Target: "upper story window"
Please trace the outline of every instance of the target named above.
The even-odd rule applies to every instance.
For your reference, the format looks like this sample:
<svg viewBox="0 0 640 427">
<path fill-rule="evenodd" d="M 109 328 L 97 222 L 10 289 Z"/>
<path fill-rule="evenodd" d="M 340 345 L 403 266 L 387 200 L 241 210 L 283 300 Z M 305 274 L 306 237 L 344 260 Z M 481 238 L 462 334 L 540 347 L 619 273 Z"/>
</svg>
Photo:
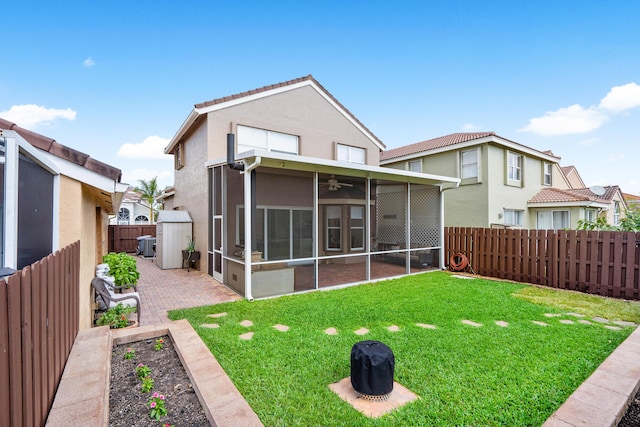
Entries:
<svg viewBox="0 0 640 427">
<path fill-rule="evenodd" d="M 543 184 L 549 186 L 553 185 L 552 184 L 552 164 L 548 162 L 544 162 L 543 167 Z"/>
<path fill-rule="evenodd" d="M 508 152 L 507 157 L 508 157 L 507 168 L 507 173 L 509 184 L 516 184 L 520 186 L 522 179 L 523 156 L 519 154 L 512 152 Z"/>
<path fill-rule="evenodd" d="M 420 160 L 412 160 L 408 162 L 408 170 L 412 172 L 417 172 L 421 173 L 422 171 L 422 161 Z"/>
<path fill-rule="evenodd" d="M 620 203 L 617 201 L 615 201 L 614 204 L 614 219 L 613 217 L 614 225 L 616 225 L 616 226 L 620 224 Z"/>
<path fill-rule="evenodd" d="M 118 225 L 129 225 L 130 221 L 130 213 L 129 209 L 125 208 L 121 208 L 118 213 L 117 216 L 117 221 Z"/>
<path fill-rule="evenodd" d="M 184 151 L 183 142 L 179 142 L 176 146 L 174 152 L 174 167 L 176 170 L 181 169 L 184 165 Z"/>
<path fill-rule="evenodd" d="M 256 149 L 293 154 L 298 154 L 298 136 L 272 131 L 239 125 L 238 124 L 237 129 L 238 145 L 237 150 L 239 153 Z"/>
<path fill-rule="evenodd" d="M 478 176 L 478 149 L 473 149 L 471 150 L 460 151 L 460 179 L 477 178 Z"/>
<path fill-rule="evenodd" d="M 523 225 L 523 221 L 524 211 L 520 210 L 504 209 L 504 224 L 506 225 L 522 227 Z"/>
<path fill-rule="evenodd" d="M 363 148 L 350 146 L 342 144 L 337 144 L 336 153 L 336 159 L 339 161 L 343 161 L 356 164 L 365 164 L 365 149 Z"/>
</svg>

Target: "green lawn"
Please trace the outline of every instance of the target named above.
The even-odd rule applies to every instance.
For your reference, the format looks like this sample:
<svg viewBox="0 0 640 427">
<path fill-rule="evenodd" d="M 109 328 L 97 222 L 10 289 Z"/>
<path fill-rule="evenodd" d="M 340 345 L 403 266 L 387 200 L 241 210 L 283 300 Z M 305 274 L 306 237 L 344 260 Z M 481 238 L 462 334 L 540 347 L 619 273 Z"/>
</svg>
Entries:
<svg viewBox="0 0 640 427">
<path fill-rule="evenodd" d="M 550 297 L 543 305 L 513 296 L 532 289 L 523 285 L 479 279 L 468 280 L 452 277 L 448 272 L 435 272 L 338 290 L 311 293 L 252 302 L 244 301 L 170 312 L 170 319 L 188 319 L 265 425 L 272 426 L 540 426 L 590 374 L 633 330 L 630 326 L 617 331 L 606 329 L 601 323 L 562 325 L 561 319 L 578 320 Z M 378 419 L 367 419 L 329 390 L 328 385 L 349 376 L 351 347 L 354 343 L 368 339 L 382 341 L 392 349 L 396 359 L 395 380 L 419 395 L 420 399 Z M 612 309 L 608 301 L 606 314 L 616 319 L 637 321 L 640 315 L 640 305 L 619 301 L 620 310 Z M 602 316 L 598 308 L 600 299 L 589 303 L 587 313 L 591 316 Z M 252 340 L 244 341 L 238 336 L 249 331 L 256 332 Z M 289 332 L 280 332 L 273 328 L 276 323 L 290 326 Z M 483 325 L 474 328 L 460 323 L 464 318 Z M 336 327 L 339 334 L 331 337 L 322 331 L 330 327 Z M 371 331 L 360 337 L 352 332 L 363 326 Z M 227 316 L 212 320 L 207 314 L 227 312 Z M 219 329 L 202 328 L 202 323 L 219 323 Z M 436 329 L 421 329 L 416 323 L 437 325 Z M 244 327 L 239 324 L 244 319 L 252 320 L 254 326 Z M 386 328 L 392 325 L 400 326 L 400 332 L 390 332 Z M 506 328 L 495 325 L 499 319 L 510 323 Z M 544 313 L 564 313 L 558 317 L 545 317 Z M 548 327 L 533 324 L 532 320 L 545 321 Z"/>
</svg>

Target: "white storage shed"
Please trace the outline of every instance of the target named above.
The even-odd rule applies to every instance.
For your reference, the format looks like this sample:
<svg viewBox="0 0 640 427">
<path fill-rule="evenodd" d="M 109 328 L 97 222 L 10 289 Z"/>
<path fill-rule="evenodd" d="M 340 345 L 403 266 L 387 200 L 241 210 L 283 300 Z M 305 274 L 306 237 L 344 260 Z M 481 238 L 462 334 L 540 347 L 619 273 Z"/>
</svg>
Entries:
<svg viewBox="0 0 640 427">
<path fill-rule="evenodd" d="M 158 215 L 156 229 L 156 261 L 158 266 L 162 269 L 182 268 L 182 250 L 186 248 L 190 237 L 192 237 L 193 223 L 188 211 L 168 210 L 161 210 Z"/>
</svg>

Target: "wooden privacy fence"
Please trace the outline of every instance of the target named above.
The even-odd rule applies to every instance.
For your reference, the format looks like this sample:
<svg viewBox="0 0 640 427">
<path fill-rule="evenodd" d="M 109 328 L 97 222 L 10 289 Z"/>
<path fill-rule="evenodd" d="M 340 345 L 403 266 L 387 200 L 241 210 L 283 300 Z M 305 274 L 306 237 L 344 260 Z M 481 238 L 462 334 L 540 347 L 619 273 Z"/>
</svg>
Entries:
<svg viewBox="0 0 640 427">
<path fill-rule="evenodd" d="M 473 271 L 480 275 L 590 293 L 604 296 L 636 300 L 640 300 L 640 233 L 628 232 L 598 231 L 498 229 L 445 227 L 445 259 L 449 260 L 453 254 L 460 252 L 468 257 Z"/>
<path fill-rule="evenodd" d="M 156 238 L 156 224 L 151 225 L 109 225 L 108 234 L 108 252 L 125 252 L 129 253 L 136 252 L 139 243 L 137 239 L 138 237 L 148 235 Z"/>
<path fill-rule="evenodd" d="M 29 426 L 44 425 L 69 354 L 79 328 L 79 287 L 80 245 L 78 241 L 17 272 L 6 280 L 0 280 L 0 426 Z"/>
</svg>

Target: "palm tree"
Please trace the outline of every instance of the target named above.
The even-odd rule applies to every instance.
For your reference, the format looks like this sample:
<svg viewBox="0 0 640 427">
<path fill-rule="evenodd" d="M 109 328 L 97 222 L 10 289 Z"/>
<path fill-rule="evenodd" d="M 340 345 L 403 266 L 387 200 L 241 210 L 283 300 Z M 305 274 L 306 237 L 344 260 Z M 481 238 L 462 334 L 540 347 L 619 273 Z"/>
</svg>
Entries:
<svg viewBox="0 0 640 427">
<path fill-rule="evenodd" d="M 150 224 L 154 223 L 154 214 L 153 209 L 156 202 L 156 198 L 161 194 L 161 190 L 159 188 L 157 182 L 157 176 L 148 181 L 142 180 L 138 180 L 139 186 L 134 189 L 134 190 L 141 195 L 141 199 L 147 202 L 150 210 Z"/>
</svg>

